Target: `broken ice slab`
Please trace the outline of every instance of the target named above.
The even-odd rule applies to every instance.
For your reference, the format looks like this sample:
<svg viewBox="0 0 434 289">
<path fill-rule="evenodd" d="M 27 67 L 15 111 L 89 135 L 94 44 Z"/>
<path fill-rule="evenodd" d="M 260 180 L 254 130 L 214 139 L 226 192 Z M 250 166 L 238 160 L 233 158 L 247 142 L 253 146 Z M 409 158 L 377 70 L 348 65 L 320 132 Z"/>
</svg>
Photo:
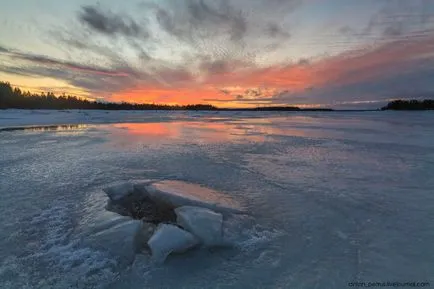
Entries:
<svg viewBox="0 0 434 289">
<path fill-rule="evenodd" d="M 174 210 L 177 216 L 177 223 L 183 228 L 198 238 L 204 246 L 218 246 L 222 245 L 222 228 L 223 218 L 222 214 L 213 211 L 205 208 L 198 207 L 184 206 L 185 207 L 180 207 Z"/>
<path fill-rule="evenodd" d="M 175 208 L 185 206 L 193 206 L 207 208 L 222 213 L 244 213 L 244 208 L 237 201 L 225 194 L 197 184 L 194 184 L 181 181 L 171 180 L 165 180 L 163 181 L 151 183 L 145 187 L 150 198 L 156 201 L 163 202 Z"/>
</svg>

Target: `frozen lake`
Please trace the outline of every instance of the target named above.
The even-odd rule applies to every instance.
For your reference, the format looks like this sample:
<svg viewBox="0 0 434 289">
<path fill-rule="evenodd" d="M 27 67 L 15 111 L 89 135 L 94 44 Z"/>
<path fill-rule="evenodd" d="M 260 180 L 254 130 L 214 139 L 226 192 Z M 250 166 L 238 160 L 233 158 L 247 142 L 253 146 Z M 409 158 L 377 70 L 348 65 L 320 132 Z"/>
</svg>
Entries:
<svg viewBox="0 0 434 289">
<path fill-rule="evenodd" d="M 434 281 L 434 112 L 288 112 L 281 113 L 249 112 L 177 112 L 29 111 L 9 110 L 0 112 L 0 271 L 0 288 L 346 288 L 352 281 L 381 282 L 393 281 L 410 282 Z M 244 205 L 254 218 L 255 226 L 237 249 L 197 250 L 181 255 L 171 256 L 164 265 L 152 265 L 146 255 L 139 255 L 133 264 L 121 267 L 109 253 L 83 245 L 78 235 L 101 214 L 107 199 L 101 189 L 113 183 L 137 179 L 180 180 L 195 183 L 223 192 Z M 13 131 L 7 128 L 30 127 Z"/>
</svg>

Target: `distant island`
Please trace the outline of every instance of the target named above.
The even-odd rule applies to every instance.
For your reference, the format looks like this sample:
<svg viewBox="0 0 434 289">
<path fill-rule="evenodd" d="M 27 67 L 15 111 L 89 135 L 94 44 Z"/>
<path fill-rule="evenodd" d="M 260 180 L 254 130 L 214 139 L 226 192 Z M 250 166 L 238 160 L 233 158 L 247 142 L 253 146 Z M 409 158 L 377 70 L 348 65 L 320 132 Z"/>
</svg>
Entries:
<svg viewBox="0 0 434 289">
<path fill-rule="evenodd" d="M 290 106 L 257 107 L 255 108 L 220 108 L 207 104 L 181 105 L 147 104 L 139 104 L 123 102 L 122 103 L 104 102 L 92 101 L 65 94 L 58 96 L 51 92 L 38 94 L 22 91 L 21 89 L 14 87 L 8 82 L 0 82 L 0 109 L 55 109 L 59 110 L 64 109 L 77 109 L 112 110 L 185 110 L 208 111 L 332 111 L 332 109 L 322 108 L 309 108 L 303 109 L 298 107 Z"/>
<path fill-rule="evenodd" d="M 380 109 L 382 110 L 430 110 L 434 110 L 434 100 L 432 99 L 428 99 L 424 100 L 395 100 L 390 102 L 385 106 Z"/>
</svg>

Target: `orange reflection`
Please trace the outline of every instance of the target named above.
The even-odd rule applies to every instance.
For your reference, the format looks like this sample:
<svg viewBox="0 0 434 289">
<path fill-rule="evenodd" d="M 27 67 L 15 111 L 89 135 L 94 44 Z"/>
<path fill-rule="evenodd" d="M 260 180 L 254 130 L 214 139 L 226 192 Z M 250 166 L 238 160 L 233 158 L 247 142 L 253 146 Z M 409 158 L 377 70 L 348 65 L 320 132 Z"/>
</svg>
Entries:
<svg viewBox="0 0 434 289">
<path fill-rule="evenodd" d="M 227 143 L 259 142 L 272 141 L 275 137 L 284 136 L 309 137 L 323 137 L 325 133 L 316 129 L 313 124 L 317 121 L 311 117 L 293 116 L 289 117 L 276 116 L 278 117 L 260 118 L 249 118 L 229 120 L 210 118 L 206 118 L 201 121 L 169 122 L 151 123 L 126 123 L 109 125 L 105 126 L 111 134 L 110 140 L 112 144 L 124 146 L 137 145 L 138 143 L 157 144 L 178 144 L 183 143 L 204 144 Z"/>
<path fill-rule="evenodd" d="M 127 130 L 128 134 L 133 135 L 159 136 L 160 137 L 170 136 L 173 135 L 173 127 L 165 123 L 123 123 L 121 124 L 117 124 L 113 125 L 113 127 Z"/>
<path fill-rule="evenodd" d="M 189 142 L 202 144 L 205 143 L 215 143 L 233 141 L 231 142 L 254 141 L 264 141 L 264 135 L 252 133 L 247 129 L 243 128 L 236 124 L 221 122 L 217 123 L 204 121 L 205 122 L 178 122 L 156 123 L 126 123 L 103 126 L 111 132 L 111 141 L 121 145 L 133 144 L 139 142 L 164 143 Z"/>
</svg>

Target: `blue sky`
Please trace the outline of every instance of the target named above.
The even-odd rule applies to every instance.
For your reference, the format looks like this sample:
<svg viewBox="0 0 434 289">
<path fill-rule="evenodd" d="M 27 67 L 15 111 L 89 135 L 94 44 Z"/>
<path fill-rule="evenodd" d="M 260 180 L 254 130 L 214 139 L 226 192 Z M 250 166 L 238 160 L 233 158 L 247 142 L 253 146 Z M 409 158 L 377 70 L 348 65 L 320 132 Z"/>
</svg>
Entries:
<svg viewBox="0 0 434 289">
<path fill-rule="evenodd" d="M 432 51 L 434 20 L 434 1 L 428 0 L 323 0 L 225 0 L 97 1 L 72 0 L 68 1 L 40 0 L 21 0 L 17 1 L 3 1 L 0 13 L 0 79 L 33 91 L 49 91 L 70 93 L 85 97 L 115 101 L 176 103 L 209 103 L 221 106 L 284 105 L 291 104 L 311 106 L 358 107 L 374 107 L 396 97 L 417 97 L 434 93 L 431 65 L 434 61 Z"/>
</svg>

